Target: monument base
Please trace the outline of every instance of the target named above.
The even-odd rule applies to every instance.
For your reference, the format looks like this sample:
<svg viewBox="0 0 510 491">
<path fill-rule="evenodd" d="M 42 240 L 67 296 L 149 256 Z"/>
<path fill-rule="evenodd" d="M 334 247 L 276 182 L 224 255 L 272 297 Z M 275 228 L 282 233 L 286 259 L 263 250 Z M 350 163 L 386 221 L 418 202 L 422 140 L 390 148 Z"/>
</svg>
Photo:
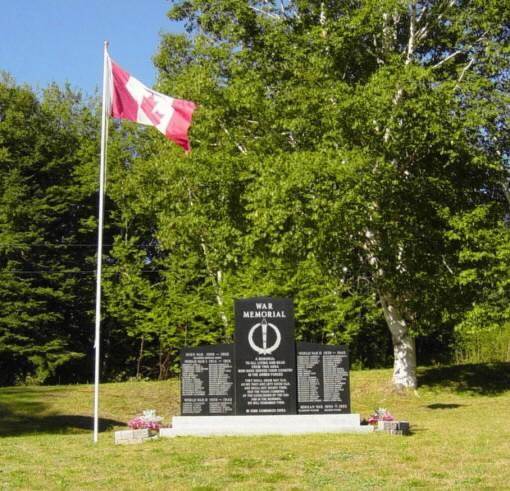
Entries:
<svg viewBox="0 0 510 491">
<path fill-rule="evenodd" d="M 373 426 L 361 426 L 359 414 L 303 414 L 299 415 L 264 415 L 254 416 L 250 415 L 230 416 L 173 416 L 172 427 L 160 429 L 160 437 L 191 436 L 231 436 L 254 435 L 283 435 L 321 433 L 369 433 L 373 431 Z"/>
</svg>

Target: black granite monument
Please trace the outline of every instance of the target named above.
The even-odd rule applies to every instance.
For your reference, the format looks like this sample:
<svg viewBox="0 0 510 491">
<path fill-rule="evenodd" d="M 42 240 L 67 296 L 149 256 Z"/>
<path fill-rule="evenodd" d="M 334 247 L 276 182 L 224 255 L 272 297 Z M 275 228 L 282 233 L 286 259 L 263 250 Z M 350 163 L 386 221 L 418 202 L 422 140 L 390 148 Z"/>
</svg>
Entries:
<svg viewBox="0 0 510 491">
<path fill-rule="evenodd" d="M 234 351 L 235 369 L 235 386 L 236 414 L 296 414 L 296 361 L 294 335 L 294 319 L 292 302 L 287 299 L 257 298 L 235 301 L 235 316 L 236 322 Z"/>
<path fill-rule="evenodd" d="M 349 380 L 349 365 L 347 349 L 342 346 L 331 346 L 307 343 L 294 343 L 294 317 L 292 301 L 288 299 L 261 297 L 235 301 L 235 344 L 181 349 L 181 415 L 277 415 L 300 414 L 331 414 L 350 413 Z"/>
<path fill-rule="evenodd" d="M 342 413 L 350 413 L 349 380 L 349 363 L 347 349 L 342 346 L 331 346 L 308 343 L 297 343 L 298 409 L 299 414 Z"/>
<path fill-rule="evenodd" d="M 181 415 L 234 415 L 233 358 L 233 345 L 214 345 L 197 348 L 187 348 L 181 350 Z"/>
</svg>

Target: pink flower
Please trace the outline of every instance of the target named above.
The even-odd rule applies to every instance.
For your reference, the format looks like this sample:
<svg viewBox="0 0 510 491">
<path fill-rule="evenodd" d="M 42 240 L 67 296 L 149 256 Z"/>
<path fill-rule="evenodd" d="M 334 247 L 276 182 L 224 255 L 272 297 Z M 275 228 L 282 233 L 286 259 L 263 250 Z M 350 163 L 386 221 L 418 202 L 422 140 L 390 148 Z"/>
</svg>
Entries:
<svg viewBox="0 0 510 491">
<path fill-rule="evenodd" d="M 140 429 L 159 430 L 161 425 L 157 422 L 150 421 L 146 421 L 141 417 L 139 416 L 134 418 L 128 422 L 128 426 L 133 429 Z"/>
</svg>

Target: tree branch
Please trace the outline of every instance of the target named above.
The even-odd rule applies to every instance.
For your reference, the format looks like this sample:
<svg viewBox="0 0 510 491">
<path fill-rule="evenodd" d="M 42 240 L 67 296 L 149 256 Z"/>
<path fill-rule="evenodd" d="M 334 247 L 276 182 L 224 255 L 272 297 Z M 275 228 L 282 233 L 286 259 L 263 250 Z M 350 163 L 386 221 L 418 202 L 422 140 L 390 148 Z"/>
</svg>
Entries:
<svg viewBox="0 0 510 491">
<path fill-rule="evenodd" d="M 455 86 L 455 88 L 458 88 L 463 79 L 465 74 L 473 64 L 475 60 L 474 57 L 473 57 L 466 66 L 465 66 L 460 75 Z"/>
<path fill-rule="evenodd" d="M 245 147 L 239 143 L 235 141 L 234 142 L 235 145 L 241 153 L 245 155 L 247 154 L 247 151 Z M 230 134 L 230 133 L 227 128 L 223 125 L 221 125 L 222 128 L 229 138 L 231 137 Z"/>
<path fill-rule="evenodd" d="M 283 18 L 279 15 L 275 14 L 271 12 L 266 11 L 253 6 L 250 6 L 250 8 L 256 12 L 260 13 L 272 18 L 280 20 Z"/>
<path fill-rule="evenodd" d="M 416 37 L 418 42 L 426 38 L 428 34 L 431 24 L 430 22 L 426 22 L 418 31 Z M 455 5 L 455 0 L 450 0 L 445 3 L 444 7 L 440 11 L 439 15 L 437 16 L 436 21 L 439 22 L 443 18 L 446 11 L 447 10 Z M 429 12 L 424 8 L 420 14 L 419 21 L 426 17 Z"/>
<path fill-rule="evenodd" d="M 486 30 L 482 35 L 477 38 L 470 46 L 464 49 L 465 50 L 460 49 L 452 53 L 442 60 L 437 63 L 433 66 L 430 68 L 434 69 L 439 67 L 443 64 L 449 60 L 462 53 L 466 53 L 475 46 L 476 43 L 484 39 L 487 33 Z"/>
<path fill-rule="evenodd" d="M 407 49 L 405 65 L 407 65 L 412 61 L 412 57 L 414 53 L 415 49 L 416 37 L 416 4 L 412 4 L 410 7 L 410 18 L 409 37 Z"/>
<path fill-rule="evenodd" d="M 445 63 L 449 60 L 462 53 L 462 51 L 460 50 L 458 50 L 453 53 L 452 53 L 445 58 L 440 61 L 431 67 L 433 69 L 435 69 L 439 67 Z"/>
</svg>

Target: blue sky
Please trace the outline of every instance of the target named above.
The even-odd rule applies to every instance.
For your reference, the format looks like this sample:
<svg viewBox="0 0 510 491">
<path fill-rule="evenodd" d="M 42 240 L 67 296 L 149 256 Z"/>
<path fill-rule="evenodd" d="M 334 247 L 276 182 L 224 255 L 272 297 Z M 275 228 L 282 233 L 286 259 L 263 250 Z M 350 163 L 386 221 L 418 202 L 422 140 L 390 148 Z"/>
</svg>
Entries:
<svg viewBox="0 0 510 491">
<path fill-rule="evenodd" d="M 100 87 L 102 82 L 102 52 L 104 39 L 110 41 L 110 53 L 113 59 L 139 80 L 150 86 L 155 82 L 155 72 L 151 59 L 158 47 L 160 32 L 174 32 L 182 30 L 179 25 L 171 22 L 166 16 L 171 4 L 166 0 L 0 0 L 0 69 L 8 72 L 20 83 L 27 83 L 35 88 L 42 88 L 52 81 L 62 84 L 67 81 L 75 88 L 81 89 L 88 94 L 93 94 L 95 89 Z"/>
</svg>

